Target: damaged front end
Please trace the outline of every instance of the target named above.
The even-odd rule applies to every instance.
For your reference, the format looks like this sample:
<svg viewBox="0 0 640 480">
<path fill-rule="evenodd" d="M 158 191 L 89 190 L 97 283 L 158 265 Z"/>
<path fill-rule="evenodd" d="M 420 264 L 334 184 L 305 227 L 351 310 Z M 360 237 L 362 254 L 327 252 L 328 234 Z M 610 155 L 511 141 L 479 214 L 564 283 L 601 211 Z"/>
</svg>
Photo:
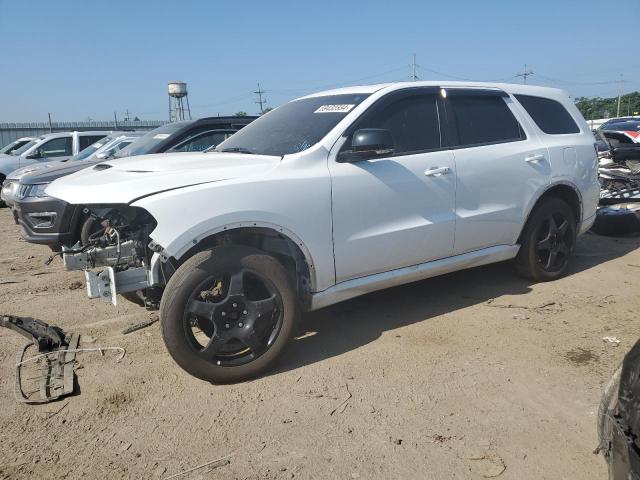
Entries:
<svg viewBox="0 0 640 480">
<path fill-rule="evenodd" d="M 149 307 L 157 306 L 156 283 L 152 278 L 151 269 L 154 253 L 161 250 L 149 237 L 157 224 L 154 218 L 142 208 L 125 205 L 96 205 L 85 208 L 86 219 L 83 224 L 79 241 L 71 247 L 63 247 L 61 252 L 66 270 L 84 270 L 86 279 L 88 298 L 97 298 L 117 304 L 117 294 L 129 296 L 144 292 L 140 299 L 145 298 L 145 304 Z M 100 271 L 91 271 L 103 267 Z"/>
</svg>

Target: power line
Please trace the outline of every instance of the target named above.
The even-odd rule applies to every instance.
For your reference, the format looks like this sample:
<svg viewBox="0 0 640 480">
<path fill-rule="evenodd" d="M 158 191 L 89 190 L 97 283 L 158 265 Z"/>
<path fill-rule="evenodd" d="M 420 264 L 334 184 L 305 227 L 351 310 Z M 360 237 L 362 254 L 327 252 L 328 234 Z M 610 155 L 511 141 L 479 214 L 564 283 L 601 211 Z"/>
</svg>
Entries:
<svg viewBox="0 0 640 480">
<path fill-rule="evenodd" d="M 624 82 L 623 78 L 623 74 L 620 74 L 620 82 L 619 80 L 620 85 L 618 90 L 617 109 L 617 117 L 620 117 L 620 107 L 622 91 L 622 85 Z"/>
<path fill-rule="evenodd" d="M 258 87 L 257 91 L 252 92 L 257 95 L 258 95 L 258 100 L 254 102 L 260 106 L 260 114 L 264 114 L 264 104 L 266 104 L 266 97 L 264 100 L 262 95 L 267 92 L 261 89 L 259 82 L 257 83 Z"/>
<path fill-rule="evenodd" d="M 413 59 L 411 67 L 412 67 L 411 80 L 413 81 L 417 81 L 418 79 L 417 73 L 416 71 L 417 67 L 416 60 L 416 55 L 414 52 L 413 57 Z"/>
<path fill-rule="evenodd" d="M 516 74 L 516 77 L 522 77 L 523 79 L 523 83 L 526 84 L 527 84 L 527 80 L 528 76 L 530 76 L 534 74 L 534 72 L 532 71 L 527 70 L 527 66 L 525 63 L 524 67 L 524 71 L 520 73 Z"/>
</svg>

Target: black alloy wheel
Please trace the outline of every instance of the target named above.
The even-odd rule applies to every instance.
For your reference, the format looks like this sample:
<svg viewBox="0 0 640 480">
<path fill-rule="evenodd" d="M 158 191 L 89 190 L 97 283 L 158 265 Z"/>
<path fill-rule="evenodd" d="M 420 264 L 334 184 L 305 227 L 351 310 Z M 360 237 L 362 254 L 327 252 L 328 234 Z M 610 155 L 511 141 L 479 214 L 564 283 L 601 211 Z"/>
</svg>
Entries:
<svg viewBox="0 0 640 480">
<path fill-rule="evenodd" d="M 282 328 L 282 299 L 271 281 L 248 269 L 239 266 L 232 271 L 215 273 L 201 283 L 194 291 L 185 308 L 184 322 L 185 334 L 192 348 L 207 361 L 212 362 L 219 366 L 232 366 L 245 364 L 254 360 L 265 352 L 273 343 Z"/>
<path fill-rule="evenodd" d="M 201 379 L 216 383 L 226 383 L 244 380 L 260 374 L 271 365 L 284 348 L 292 334 L 298 311 L 298 302 L 293 280 L 281 263 L 273 257 L 259 250 L 242 246 L 225 246 L 198 253 L 181 265 L 168 282 L 161 299 L 160 314 L 163 337 L 168 350 L 176 362 L 189 373 Z"/>
<path fill-rule="evenodd" d="M 536 246 L 538 254 L 538 261 L 542 269 L 550 273 L 556 272 L 562 270 L 566 265 L 575 243 L 575 237 L 569 227 L 571 220 L 565 217 L 559 210 L 548 215 L 539 230 L 538 239 Z"/>
<path fill-rule="evenodd" d="M 520 237 L 520 248 L 515 262 L 517 270 L 522 276 L 537 281 L 550 281 L 561 277 L 566 271 L 576 243 L 577 229 L 577 224 L 573 210 L 563 199 L 552 197 L 542 199 L 532 211 Z"/>
</svg>

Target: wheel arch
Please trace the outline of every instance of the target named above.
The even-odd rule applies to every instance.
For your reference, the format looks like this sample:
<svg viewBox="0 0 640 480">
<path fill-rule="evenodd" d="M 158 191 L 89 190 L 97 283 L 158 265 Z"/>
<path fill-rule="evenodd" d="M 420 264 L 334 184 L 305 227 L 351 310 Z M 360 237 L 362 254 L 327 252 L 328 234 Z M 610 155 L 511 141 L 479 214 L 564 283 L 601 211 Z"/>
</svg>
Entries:
<svg viewBox="0 0 640 480">
<path fill-rule="evenodd" d="M 566 181 L 559 181 L 549 185 L 546 189 L 541 192 L 536 199 L 529 207 L 526 218 L 526 222 L 522 226 L 520 233 L 518 237 L 517 243 L 521 243 L 521 238 L 524 231 L 535 208 L 545 199 L 551 197 L 558 198 L 566 202 L 571 208 L 575 216 L 578 227 L 582 220 L 583 203 L 581 194 L 578 188 L 573 183 Z"/>
<path fill-rule="evenodd" d="M 303 305 L 309 301 L 311 292 L 315 291 L 317 283 L 315 264 L 309 250 L 303 241 L 293 232 L 282 226 L 264 222 L 237 222 L 220 226 L 192 240 L 192 245 L 184 247 L 173 256 L 169 258 L 163 258 L 166 264 L 171 264 L 174 271 L 195 254 L 204 250 L 223 245 L 244 245 L 254 247 L 272 255 L 283 264 L 293 277 L 301 300 L 303 300 Z"/>
</svg>

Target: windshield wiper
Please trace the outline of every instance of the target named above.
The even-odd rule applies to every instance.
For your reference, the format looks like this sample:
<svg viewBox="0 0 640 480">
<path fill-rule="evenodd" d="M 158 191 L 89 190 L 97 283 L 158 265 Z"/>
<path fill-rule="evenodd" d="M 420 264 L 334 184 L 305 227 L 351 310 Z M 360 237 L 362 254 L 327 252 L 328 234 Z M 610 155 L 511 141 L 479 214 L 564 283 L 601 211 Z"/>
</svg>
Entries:
<svg viewBox="0 0 640 480">
<path fill-rule="evenodd" d="M 255 153 L 246 148 L 242 147 L 229 147 L 231 148 L 226 148 L 220 151 L 223 152 L 231 152 L 249 154 L 253 154 Z"/>
</svg>

